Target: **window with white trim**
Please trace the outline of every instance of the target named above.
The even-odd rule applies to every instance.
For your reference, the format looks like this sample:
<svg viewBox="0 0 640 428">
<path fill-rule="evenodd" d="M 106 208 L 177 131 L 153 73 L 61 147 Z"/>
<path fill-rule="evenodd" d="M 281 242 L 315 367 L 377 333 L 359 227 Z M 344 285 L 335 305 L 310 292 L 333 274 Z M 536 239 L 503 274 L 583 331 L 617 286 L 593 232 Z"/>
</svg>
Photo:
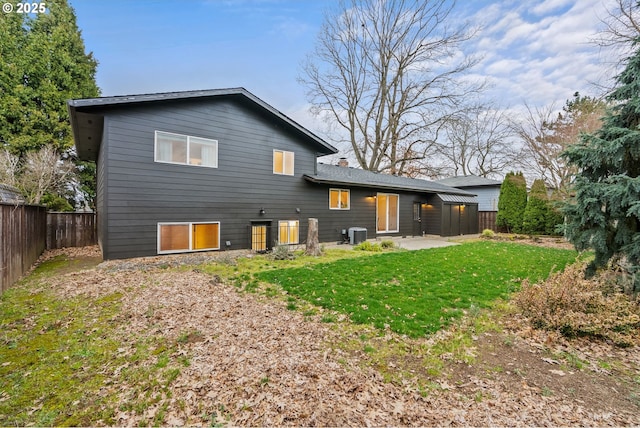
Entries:
<svg viewBox="0 0 640 428">
<path fill-rule="evenodd" d="M 158 223 L 157 240 L 157 246 L 158 254 L 212 250 L 220 250 L 220 222 L 177 222 L 175 223 Z"/>
<path fill-rule="evenodd" d="M 376 198 L 377 200 L 376 204 L 377 210 L 376 217 L 377 215 L 377 233 L 384 233 L 399 232 L 399 194 L 394 194 L 378 193 Z"/>
<path fill-rule="evenodd" d="M 350 191 L 346 189 L 329 189 L 329 208 L 333 210 L 350 210 Z"/>
<path fill-rule="evenodd" d="M 287 175 L 294 176 L 294 152 L 289 151 L 277 150 L 273 150 L 273 173 L 280 175 Z"/>
<path fill-rule="evenodd" d="M 286 220 L 284 221 L 278 221 L 278 243 L 282 245 L 291 244 L 299 244 L 299 220 Z"/>
<path fill-rule="evenodd" d="M 203 138 L 160 131 L 155 131 L 155 138 L 154 157 L 156 162 L 190 165 L 218 168 L 218 141 L 216 140 Z"/>
</svg>

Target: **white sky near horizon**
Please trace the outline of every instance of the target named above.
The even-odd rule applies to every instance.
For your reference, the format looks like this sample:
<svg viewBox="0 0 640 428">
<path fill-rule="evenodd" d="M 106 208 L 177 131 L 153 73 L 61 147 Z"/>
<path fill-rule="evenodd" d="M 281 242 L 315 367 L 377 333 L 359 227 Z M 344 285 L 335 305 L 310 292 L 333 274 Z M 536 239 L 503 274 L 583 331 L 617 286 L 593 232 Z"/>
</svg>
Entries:
<svg viewBox="0 0 640 428">
<path fill-rule="evenodd" d="M 97 80 L 103 96 L 234 87 L 243 87 L 317 134 L 323 136 L 323 125 L 310 114 L 304 88 L 297 80 L 302 62 L 313 50 L 325 10 L 336 7 L 339 0 L 115 0 L 69 0 L 76 13 L 87 51 L 91 51 L 99 62 Z M 597 86 L 612 78 L 611 58 L 592 42 L 609 10 L 614 10 L 616 0 L 555 0 L 533 1 L 507 0 L 468 0 L 458 2 L 455 17 L 483 27 L 466 49 L 481 55 L 483 59 L 473 70 L 473 76 L 487 80 L 490 86 L 485 96 L 503 108 L 518 109 L 526 103 L 533 107 L 543 107 L 555 102 L 560 107 L 578 91 L 584 95 L 600 96 Z"/>
</svg>

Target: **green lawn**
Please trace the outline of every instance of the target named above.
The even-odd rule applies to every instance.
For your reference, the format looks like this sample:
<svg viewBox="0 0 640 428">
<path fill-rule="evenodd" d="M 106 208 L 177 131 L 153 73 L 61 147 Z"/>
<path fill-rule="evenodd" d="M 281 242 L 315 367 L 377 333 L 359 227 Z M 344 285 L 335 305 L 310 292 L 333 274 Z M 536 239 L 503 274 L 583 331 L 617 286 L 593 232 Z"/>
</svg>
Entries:
<svg viewBox="0 0 640 428">
<path fill-rule="evenodd" d="M 459 317 L 470 307 L 487 307 L 499 298 L 503 298 L 519 286 L 522 279 L 527 278 L 535 280 L 546 278 L 552 270 L 560 270 L 577 258 L 576 251 L 546 248 L 510 243 L 480 241 L 442 248 L 417 251 L 396 252 L 298 267 L 259 272 L 255 276 L 258 280 L 280 285 L 290 294 L 313 304 L 349 315 L 353 322 L 372 325 L 381 329 L 387 327 L 396 332 L 413 337 L 424 336 L 437 331 Z"/>
</svg>

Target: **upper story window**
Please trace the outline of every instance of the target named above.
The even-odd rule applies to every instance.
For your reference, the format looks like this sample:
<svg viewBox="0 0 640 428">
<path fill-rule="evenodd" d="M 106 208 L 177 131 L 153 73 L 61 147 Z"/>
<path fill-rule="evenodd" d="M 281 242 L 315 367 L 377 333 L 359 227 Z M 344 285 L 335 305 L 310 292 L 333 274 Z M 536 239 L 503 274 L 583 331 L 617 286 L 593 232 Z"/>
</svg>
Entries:
<svg viewBox="0 0 640 428">
<path fill-rule="evenodd" d="M 281 175 L 294 175 L 294 152 L 278 150 L 273 150 L 273 173 Z"/>
<path fill-rule="evenodd" d="M 202 166 L 216 168 L 218 167 L 218 141 L 210 139 L 158 131 L 155 131 L 155 161 L 169 163 Z"/>
<path fill-rule="evenodd" d="M 329 208 L 337 210 L 350 210 L 350 191 L 345 189 L 329 189 Z"/>
</svg>

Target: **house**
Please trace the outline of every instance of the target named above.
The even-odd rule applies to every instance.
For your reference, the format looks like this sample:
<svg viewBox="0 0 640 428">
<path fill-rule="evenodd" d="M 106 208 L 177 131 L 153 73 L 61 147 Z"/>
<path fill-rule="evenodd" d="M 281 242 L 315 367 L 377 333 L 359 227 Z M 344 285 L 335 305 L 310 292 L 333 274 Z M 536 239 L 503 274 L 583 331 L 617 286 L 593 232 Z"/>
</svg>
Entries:
<svg viewBox="0 0 640 428">
<path fill-rule="evenodd" d="M 305 242 L 308 218 L 318 218 L 320 242 L 337 242 L 350 227 L 366 228 L 368 238 L 429 233 L 440 234 L 478 232 L 466 226 L 477 211 L 477 202 L 472 193 L 430 182 L 363 171 L 343 166 L 317 164 L 318 157 L 337 153 L 337 149 L 243 88 L 232 88 L 73 100 L 68 105 L 78 157 L 97 162 L 97 190 L 96 203 L 98 238 L 105 260 L 181 252 L 234 249 L 269 250 L 274 244 L 293 245 Z M 445 216 L 458 227 L 443 230 L 441 226 Z"/>
<path fill-rule="evenodd" d="M 348 167 L 342 159 L 338 166 L 318 164 L 316 174 L 303 176 L 309 182 L 324 186 L 326 192 L 334 195 L 338 192 L 346 192 L 353 202 L 347 204 L 348 209 L 330 208 L 335 211 L 328 220 L 330 228 L 323 232 L 332 234 L 323 237 L 328 241 L 348 225 L 363 227 L 372 232 L 378 237 L 387 234 L 405 236 L 418 236 L 426 234 L 449 236 L 477 233 L 477 201 L 473 193 L 463 191 L 430 181 L 377 173 Z"/>
<path fill-rule="evenodd" d="M 500 192 L 502 182 L 473 175 L 446 178 L 436 181 L 437 183 L 457 188 L 476 194 L 478 202 L 478 210 L 479 230 L 490 229 L 497 231 L 496 224 L 496 217 L 498 209 L 498 203 Z"/>
<path fill-rule="evenodd" d="M 24 198 L 18 189 L 12 186 L 0 183 L 0 202 L 4 203 L 19 204 L 24 204 L 25 202 Z"/>
</svg>

